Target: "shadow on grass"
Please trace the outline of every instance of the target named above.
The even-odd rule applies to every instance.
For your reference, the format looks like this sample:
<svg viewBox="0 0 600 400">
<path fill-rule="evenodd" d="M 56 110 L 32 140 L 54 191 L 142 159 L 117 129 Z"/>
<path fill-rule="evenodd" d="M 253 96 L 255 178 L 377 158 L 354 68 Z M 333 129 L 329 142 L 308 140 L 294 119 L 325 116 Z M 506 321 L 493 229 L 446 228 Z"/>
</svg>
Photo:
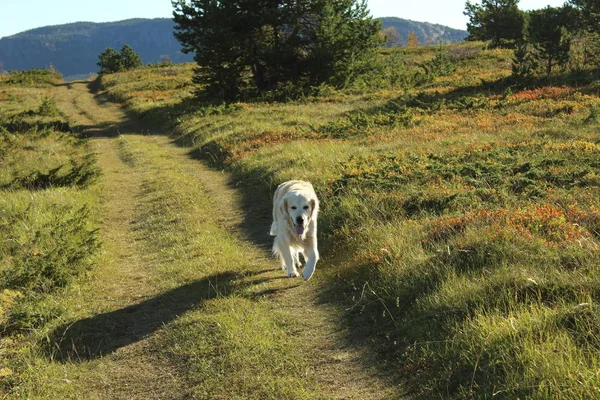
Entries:
<svg viewBox="0 0 600 400">
<path fill-rule="evenodd" d="M 274 238 L 268 234 L 272 220 L 272 198 L 277 186 L 269 179 L 270 171 L 266 168 L 259 171 L 254 169 L 251 175 L 243 175 L 235 172 L 230 174 L 229 186 L 239 192 L 242 203 L 240 207 L 245 210 L 243 219 L 240 223 L 239 227 L 246 239 L 266 251 L 270 251 Z M 189 152 L 189 157 L 203 163 L 216 170 L 223 169 L 222 159 L 219 150 L 208 145 L 201 148 L 195 148 Z M 189 147 L 184 143 L 175 140 L 175 144 L 183 147 Z"/>
<path fill-rule="evenodd" d="M 492 81 L 482 81 L 477 84 L 454 88 L 446 92 L 432 91 L 427 90 L 428 86 L 418 86 L 413 88 L 414 94 L 405 93 L 383 104 L 368 108 L 350 111 L 340 120 L 325 126 L 325 133 L 337 138 L 350 137 L 363 134 L 364 128 L 374 125 L 379 127 L 392 126 L 399 122 L 412 123 L 411 114 L 414 110 L 430 113 L 435 113 L 445 108 L 460 111 L 482 109 L 493 109 L 488 99 L 494 96 L 503 98 L 513 91 L 531 90 L 551 86 L 576 88 L 583 94 L 597 95 L 599 90 L 597 83 L 600 78 L 600 68 L 590 70 L 565 73 L 548 77 L 517 78 L 510 76 Z M 408 113 L 408 117 L 403 121 L 401 117 Z M 512 106 L 516 105 L 513 101 Z"/>
<path fill-rule="evenodd" d="M 60 326 L 50 334 L 46 348 L 46 352 L 49 358 L 61 362 L 79 362 L 99 358 L 110 354 L 123 347 L 141 340 L 188 311 L 202 305 L 204 301 L 211 299 L 230 295 L 234 289 L 234 282 L 238 279 L 238 274 L 231 272 L 228 272 L 209 276 L 163 293 L 139 303 Z"/>
</svg>

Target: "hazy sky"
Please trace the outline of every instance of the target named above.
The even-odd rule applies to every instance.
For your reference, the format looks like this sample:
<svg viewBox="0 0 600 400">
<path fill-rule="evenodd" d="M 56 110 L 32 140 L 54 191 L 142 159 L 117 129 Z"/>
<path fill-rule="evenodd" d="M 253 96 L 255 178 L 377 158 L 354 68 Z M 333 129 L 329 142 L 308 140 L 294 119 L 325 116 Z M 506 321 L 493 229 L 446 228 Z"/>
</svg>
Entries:
<svg viewBox="0 0 600 400">
<path fill-rule="evenodd" d="M 131 18 L 144 18 L 171 17 L 172 9 L 170 0 L 103 0 L 99 1 L 63 0 L 0 0 L 0 37 L 9 36 L 27 30 L 43 26 L 83 21 L 100 22 L 116 21 Z M 372 14 L 376 17 L 393 16 L 416 21 L 436 23 L 459 29 L 466 29 L 467 18 L 463 14 L 466 0 L 367 0 Z M 543 8 L 548 5 L 560 7 L 566 0 L 520 0 L 520 9 L 526 10 Z M 480 1 L 473 0 L 473 4 Z"/>
</svg>

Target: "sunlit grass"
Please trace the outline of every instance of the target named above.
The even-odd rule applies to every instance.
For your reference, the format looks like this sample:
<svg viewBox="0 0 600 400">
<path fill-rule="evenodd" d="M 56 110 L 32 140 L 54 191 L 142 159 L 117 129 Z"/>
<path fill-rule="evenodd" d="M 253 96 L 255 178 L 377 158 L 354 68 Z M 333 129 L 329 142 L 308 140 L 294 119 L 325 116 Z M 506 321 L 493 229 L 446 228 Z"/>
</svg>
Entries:
<svg viewBox="0 0 600 400">
<path fill-rule="evenodd" d="M 99 246 L 97 231 L 97 208 L 99 200 L 92 186 L 99 173 L 94 159 L 85 143 L 68 132 L 68 124 L 51 96 L 52 85 L 61 81 L 59 75 L 48 71 L 29 71 L 0 77 L 0 237 L 0 350 L 3 361 L 0 367 L 0 392 L 7 393 L 19 388 L 36 364 L 37 342 L 65 311 L 53 299 L 90 270 L 94 264 L 94 255 Z"/>
<path fill-rule="evenodd" d="M 142 70 L 106 77 L 103 94 L 125 103 L 147 121 L 160 122 L 173 131 L 174 137 L 215 166 L 232 170 L 239 189 L 257 198 L 255 206 L 266 211 L 271 190 L 286 179 L 311 179 L 321 199 L 320 229 L 325 280 L 323 302 L 343 300 L 346 307 L 347 328 L 365 327 L 374 351 L 384 352 L 419 396 L 458 398 L 470 397 L 589 398 L 597 396 L 600 325 L 596 302 L 600 293 L 599 197 L 600 175 L 596 84 L 578 87 L 550 84 L 526 89 L 508 85 L 511 63 L 511 51 L 482 49 L 480 43 L 448 47 L 456 62 L 455 72 L 411 88 L 377 91 L 382 81 L 378 78 L 369 93 L 359 93 L 369 85 L 283 103 L 242 102 L 231 105 L 193 104 L 190 65 L 151 70 Z M 195 313 L 186 317 L 214 330 L 207 338 L 191 337 L 192 331 L 181 330 L 181 340 L 211 353 L 222 343 L 224 353 L 237 346 L 237 341 L 224 338 L 222 328 L 235 316 L 216 310 L 211 302 L 208 316 Z M 173 246 L 179 233 L 169 231 L 170 210 L 179 208 L 171 205 L 145 221 L 169 260 L 183 260 L 190 249 Z M 419 64 L 433 58 L 435 46 L 406 51 L 408 71 L 420 71 Z M 188 185 L 176 171 L 169 171 L 161 185 L 150 184 L 146 189 L 178 193 L 178 188 Z M 234 384 L 235 380 L 213 377 L 193 385 L 198 392 Z M 196 356 L 189 365 L 198 372 L 215 365 Z M 228 299 L 220 305 L 245 307 L 244 300 Z M 281 380 L 265 396 L 274 396 L 287 381 Z M 240 394 L 264 390 L 240 385 Z M 166 204 L 157 193 L 156 204 Z M 176 197 L 194 201 L 183 193 Z"/>
</svg>

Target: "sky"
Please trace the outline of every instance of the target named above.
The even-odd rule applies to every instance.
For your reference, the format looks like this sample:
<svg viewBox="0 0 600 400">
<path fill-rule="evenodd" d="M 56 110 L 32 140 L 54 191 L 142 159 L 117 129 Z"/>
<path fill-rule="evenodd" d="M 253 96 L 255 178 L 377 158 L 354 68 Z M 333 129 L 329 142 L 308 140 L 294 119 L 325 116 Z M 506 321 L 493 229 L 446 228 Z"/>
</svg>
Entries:
<svg viewBox="0 0 600 400">
<path fill-rule="evenodd" d="M 63 0 L 0 0 L 0 38 L 38 27 L 84 21 L 93 22 L 109 22 L 132 18 L 170 18 L 172 14 L 171 0 L 103 0 L 99 1 Z M 467 0 L 367 0 L 372 15 L 376 17 L 397 17 L 414 21 L 434 23 L 465 30 L 468 19 L 463 13 Z M 563 5 L 566 0 L 520 0 L 519 7 L 523 10 L 540 9 L 549 5 L 555 7 Z M 481 1 L 472 0 L 473 4 Z"/>
</svg>

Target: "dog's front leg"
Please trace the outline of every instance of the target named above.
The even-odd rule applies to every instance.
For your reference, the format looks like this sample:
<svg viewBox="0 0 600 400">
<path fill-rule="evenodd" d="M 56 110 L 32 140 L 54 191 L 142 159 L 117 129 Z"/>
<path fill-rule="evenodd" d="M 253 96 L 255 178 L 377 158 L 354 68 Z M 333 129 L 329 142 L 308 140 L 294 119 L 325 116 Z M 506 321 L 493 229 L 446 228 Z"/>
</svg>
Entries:
<svg viewBox="0 0 600 400">
<path fill-rule="evenodd" d="M 305 248 L 306 260 L 306 264 L 303 270 L 302 274 L 305 281 L 309 280 L 312 276 L 315 270 L 317 262 L 319 258 L 319 255 L 316 244 L 316 238 L 313 243 L 309 246 Z"/>
<path fill-rule="evenodd" d="M 296 268 L 295 261 L 296 257 L 293 252 L 296 252 L 288 245 L 280 245 L 279 248 L 280 257 L 281 257 L 286 268 L 288 277 L 292 278 L 300 276 Z"/>
</svg>

